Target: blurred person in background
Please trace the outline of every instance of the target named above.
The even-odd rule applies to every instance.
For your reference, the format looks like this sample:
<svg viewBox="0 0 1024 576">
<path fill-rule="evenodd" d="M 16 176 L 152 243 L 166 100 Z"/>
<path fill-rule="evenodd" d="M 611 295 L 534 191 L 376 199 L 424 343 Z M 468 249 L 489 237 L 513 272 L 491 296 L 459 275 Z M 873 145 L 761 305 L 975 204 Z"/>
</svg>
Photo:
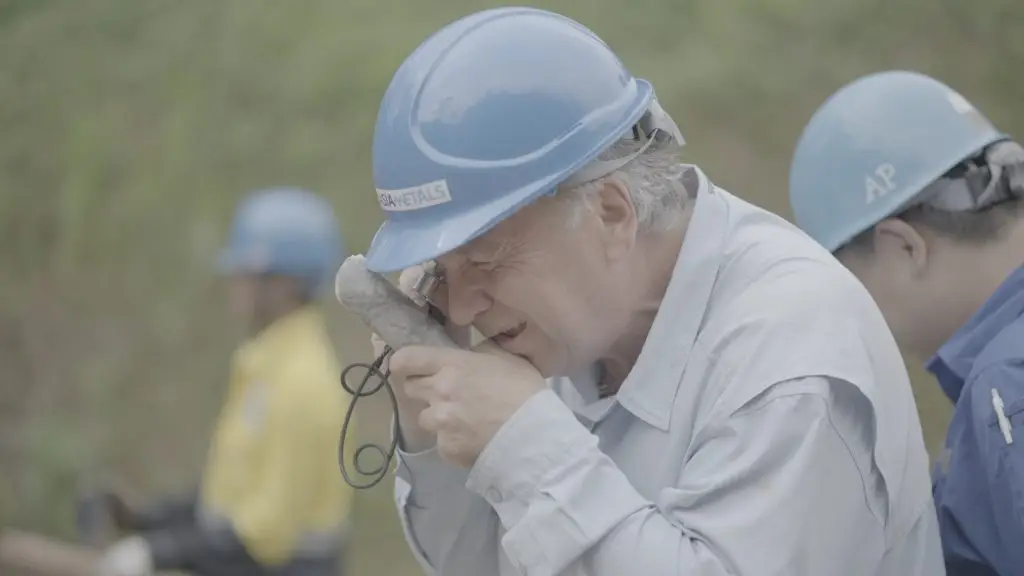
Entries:
<svg viewBox="0 0 1024 576">
<path fill-rule="evenodd" d="M 401 64 L 383 98 L 373 140 L 373 175 L 386 220 L 367 251 L 367 265 L 378 273 L 403 270 L 401 284 L 408 291 L 428 263 L 442 280 L 430 298 L 448 318 L 453 334 L 472 326 L 489 339 L 471 351 L 408 346 L 390 356 L 389 367 L 399 398 L 400 449 L 395 494 L 407 541 L 427 572 L 445 576 L 588 574 L 592 576 L 940 575 L 944 574 L 922 432 L 905 365 L 881 313 L 863 286 L 824 250 L 789 223 L 718 188 L 698 167 L 679 161 L 682 134 L 657 103 L 651 84 L 632 75 L 604 42 L 579 23 L 549 11 L 505 7 L 468 15 L 429 37 Z"/>
<path fill-rule="evenodd" d="M 955 407 L 942 454 L 932 477 L 948 574 L 1018 576 L 1024 572 L 1024 439 L 1024 333 L 1024 148 L 992 125 L 966 98 L 936 79 L 908 71 L 889 71 L 862 77 L 839 90 L 816 111 L 800 138 L 790 168 L 790 198 L 796 222 L 858 276 L 873 295 L 903 349 L 924 362 Z"/>
<path fill-rule="evenodd" d="M 228 278 L 231 308 L 245 324 L 250 335 L 233 356 L 225 404 L 217 421 L 201 484 L 194 493 L 134 506 L 112 493 L 106 496 L 116 525 L 132 534 L 110 546 L 101 560 L 101 576 L 143 576 L 157 570 L 184 570 L 197 575 L 336 575 L 338 571 L 351 502 L 351 490 L 337 479 L 337 442 L 348 400 L 338 383 L 339 365 L 321 313 L 313 303 L 321 287 L 332 278 L 345 250 L 334 213 L 327 201 L 305 190 L 283 188 L 257 191 L 248 196 L 237 209 L 227 245 L 219 258 L 219 269 Z"/>
</svg>

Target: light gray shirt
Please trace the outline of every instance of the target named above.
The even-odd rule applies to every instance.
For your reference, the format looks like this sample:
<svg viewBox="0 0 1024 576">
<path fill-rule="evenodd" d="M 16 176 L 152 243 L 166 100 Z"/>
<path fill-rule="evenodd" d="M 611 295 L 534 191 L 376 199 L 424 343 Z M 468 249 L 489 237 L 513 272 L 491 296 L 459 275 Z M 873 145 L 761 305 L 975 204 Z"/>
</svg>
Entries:
<svg viewBox="0 0 1024 576">
<path fill-rule="evenodd" d="M 535 395 L 499 430 L 470 471 L 447 465 L 432 451 L 400 455 L 395 488 L 396 502 L 408 542 L 426 572 L 446 576 L 580 575 L 711 576 L 944 576 L 929 480 L 927 455 L 906 369 L 890 332 L 866 290 L 832 256 L 783 219 L 715 188 L 700 171 L 701 190 L 668 290 L 637 362 L 614 398 L 598 399 L 593 373 L 551 380 L 551 388 Z"/>
</svg>

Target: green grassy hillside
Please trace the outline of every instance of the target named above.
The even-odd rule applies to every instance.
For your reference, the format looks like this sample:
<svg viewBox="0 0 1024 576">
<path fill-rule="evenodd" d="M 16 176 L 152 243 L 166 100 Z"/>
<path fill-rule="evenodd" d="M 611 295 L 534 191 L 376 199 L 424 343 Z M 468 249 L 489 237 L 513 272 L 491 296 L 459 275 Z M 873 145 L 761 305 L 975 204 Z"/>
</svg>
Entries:
<svg viewBox="0 0 1024 576">
<path fill-rule="evenodd" d="M 222 294 L 208 267 L 233 204 L 247 189 L 274 184 L 304 185 L 330 196 L 340 212 L 350 246 L 363 251 L 379 218 L 370 182 L 369 145 L 377 104 L 394 69 L 414 46 L 445 21 L 495 2 L 370 0 L 0 0 L 0 471 L 0 520 L 62 536 L 70 535 L 70 500 L 75 479 L 83 470 L 112 470 L 149 492 L 172 488 L 194 477 L 212 417 L 218 407 L 233 337 L 224 319 Z M 754 202 L 787 214 L 784 191 L 789 155 L 804 121 L 827 94 L 860 73 L 901 66 L 936 74 L 956 85 L 1008 130 L 1024 134 L 1024 34 L 1024 5 L 1017 0 L 988 0 L 974 4 L 947 0 L 782 0 L 650 1 L 566 0 L 538 3 L 576 17 L 605 37 L 637 74 L 649 78 L 687 136 L 689 159 L 702 165 L 721 185 Z M 386 487 L 360 495 L 353 575 L 418 574 L 400 538 Z M 918 372 L 916 385 L 930 443 L 940 439 L 949 407 Z M 335 310 L 339 347 L 353 360 L 370 353 L 361 328 Z M 368 426 L 367 435 L 384 438 L 384 426 Z"/>
</svg>

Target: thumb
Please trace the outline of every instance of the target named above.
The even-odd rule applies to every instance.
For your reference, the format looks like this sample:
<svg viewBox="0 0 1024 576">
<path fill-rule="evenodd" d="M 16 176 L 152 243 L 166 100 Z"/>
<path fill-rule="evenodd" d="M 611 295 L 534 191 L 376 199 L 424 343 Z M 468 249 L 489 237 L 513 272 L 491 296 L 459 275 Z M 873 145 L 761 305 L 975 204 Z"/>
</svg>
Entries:
<svg viewBox="0 0 1024 576">
<path fill-rule="evenodd" d="M 507 360 L 514 364 L 521 365 L 537 372 L 537 369 L 530 361 L 523 357 L 511 353 L 505 350 L 496 344 L 490 339 L 483 339 L 470 348 L 471 351 L 480 353 Z"/>
<path fill-rule="evenodd" d="M 471 346 L 467 346 L 471 351 L 500 356 L 511 356 L 511 354 L 507 352 L 490 339 L 482 338 Z"/>
</svg>

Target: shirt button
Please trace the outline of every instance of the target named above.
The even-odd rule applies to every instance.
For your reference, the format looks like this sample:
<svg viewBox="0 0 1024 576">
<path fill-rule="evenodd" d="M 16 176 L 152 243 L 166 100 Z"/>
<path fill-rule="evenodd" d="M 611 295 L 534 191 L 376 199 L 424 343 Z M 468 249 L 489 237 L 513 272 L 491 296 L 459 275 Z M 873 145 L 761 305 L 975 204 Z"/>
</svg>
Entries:
<svg viewBox="0 0 1024 576">
<path fill-rule="evenodd" d="M 494 488 L 489 488 L 486 493 L 487 500 L 492 503 L 498 503 L 502 502 L 503 498 L 501 494 L 498 490 Z"/>
</svg>

